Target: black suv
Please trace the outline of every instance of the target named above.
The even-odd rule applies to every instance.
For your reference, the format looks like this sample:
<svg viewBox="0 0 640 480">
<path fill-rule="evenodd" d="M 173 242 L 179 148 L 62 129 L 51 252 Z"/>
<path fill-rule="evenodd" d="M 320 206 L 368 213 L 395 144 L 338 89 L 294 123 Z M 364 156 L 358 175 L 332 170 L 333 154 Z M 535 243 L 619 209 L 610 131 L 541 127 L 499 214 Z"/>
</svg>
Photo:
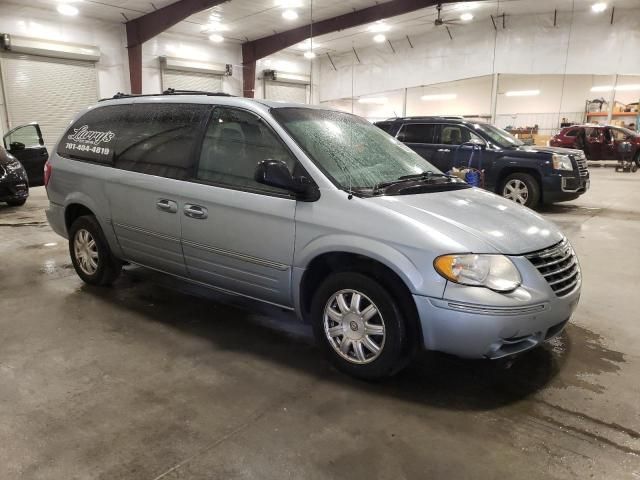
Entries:
<svg viewBox="0 0 640 480">
<path fill-rule="evenodd" d="M 589 174 L 584 153 L 578 150 L 563 148 L 528 146 L 505 131 L 489 124 L 464 119 L 460 117 L 405 117 L 378 121 L 375 125 L 392 135 L 415 151 L 443 172 L 450 172 L 454 167 L 462 169 L 469 167 L 484 171 L 482 187 L 533 209 L 538 204 L 572 200 L 589 190 Z"/>
</svg>

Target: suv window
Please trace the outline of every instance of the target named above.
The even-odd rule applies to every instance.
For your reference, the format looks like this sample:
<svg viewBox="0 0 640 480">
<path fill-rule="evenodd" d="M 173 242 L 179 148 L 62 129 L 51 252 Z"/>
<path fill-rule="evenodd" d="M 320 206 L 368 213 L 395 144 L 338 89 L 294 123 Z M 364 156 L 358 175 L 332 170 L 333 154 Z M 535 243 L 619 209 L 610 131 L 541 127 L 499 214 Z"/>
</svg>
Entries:
<svg viewBox="0 0 640 480">
<path fill-rule="evenodd" d="M 194 162 L 194 149 L 200 128 L 209 106 L 198 104 L 144 104 L 129 105 L 124 127 L 117 138 L 117 151 L 115 159 L 115 166 L 125 170 L 183 180 L 192 177 Z"/>
<path fill-rule="evenodd" d="M 485 141 L 465 127 L 460 125 L 449 125 L 443 124 L 441 127 L 439 137 L 435 142 L 439 144 L 452 145 L 461 145 L 468 142 L 473 139 L 485 143 Z"/>
<path fill-rule="evenodd" d="M 623 130 L 615 128 L 611 129 L 615 141 L 625 141 L 629 135 L 628 134 L 628 133 Z"/>
<path fill-rule="evenodd" d="M 572 137 L 576 137 L 579 131 L 579 129 L 574 129 L 567 131 L 565 134 L 565 136 Z"/>
<path fill-rule="evenodd" d="M 96 108 L 91 110 L 77 120 L 68 130 L 60 141 L 57 153 L 65 157 L 112 165 L 117 140 L 124 126 L 126 112 L 129 105 L 117 105 Z"/>
<path fill-rule="evenodd" d="M 292 173 L 296 165 L 296 159 L 264 121 L 258 116 L 246 111 L 230 108 L 216 107 L 213 112 L 204 138 L 196 178 L 206 181 L 255 190 L 278 192 L 285 192 L 283 190 L 261 184 L 254 180 L 255 169 L 259 162 L 267 159 L 284 161 Z"/>
<path fill-rule="evenodd" d="M 407 143 L 425 143 L 429 144 L 433 142 L 435 128 L 434 124 L 404 124 L 401 128 L 398 134 L 397 139 L 402 142 Z"/>
</svg>

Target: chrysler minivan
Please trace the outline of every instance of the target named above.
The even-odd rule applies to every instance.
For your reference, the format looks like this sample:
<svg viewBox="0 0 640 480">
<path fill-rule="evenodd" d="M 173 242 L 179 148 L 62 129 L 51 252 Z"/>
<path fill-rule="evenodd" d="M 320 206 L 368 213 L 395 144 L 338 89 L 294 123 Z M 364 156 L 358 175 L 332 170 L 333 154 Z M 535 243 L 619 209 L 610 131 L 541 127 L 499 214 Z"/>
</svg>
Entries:
<svg viewBox="0 0 640 480">
<path fill-rule="evenodd" d="M 556 227 L 531 210 L 445 174 L 396 139 L 358 116 L 322 108 L 208 94 L 170 94 L 116 98 L 101 102 L 79 115 L 59 142 L 46 166 L 45 177 L 50 204 L 46 215 L 53 230 L 69 240 L 70 255 L 77 274 L 88 284 L 107 285 L 116 279 L 124 262 L 150 268 L 234 295 L 247 297 L 295 311 L 301 320 L 310 322 L 323 349 L 338 369 L 366 379 L 388 376 L 403 367 L 418 349 L 438 350 L 464 357 L 496 359 L 520 354 L 561 333 L 580 297 L 581 275 L 578 260 L 568 240 Z"/>
</svg>

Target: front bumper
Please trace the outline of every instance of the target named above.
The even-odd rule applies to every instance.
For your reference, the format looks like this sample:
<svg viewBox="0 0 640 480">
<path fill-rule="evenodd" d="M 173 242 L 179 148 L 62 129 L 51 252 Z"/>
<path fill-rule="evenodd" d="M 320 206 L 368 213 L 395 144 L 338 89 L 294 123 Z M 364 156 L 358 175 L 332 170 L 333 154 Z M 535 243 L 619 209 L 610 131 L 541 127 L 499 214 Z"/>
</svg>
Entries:
<svg viewBox="0 0 640 480">
<path fill-rule="evenodd" d="M 22 179 L 16 180 L 8 180 L 0 182 L 0 201 L 8 201 L 19 200 L 27 198 L 29 193 L 29 190 L 27 181 Z"/>
<path fill-rule="evenodd" d="M 554 174 L 543 178 L 542 186 L 543 190 L 542 196 L 545 203 L 552 203 L 572 200 L 577 198 L 588 191 L 590 187 L 590 180 L 589 175 L 581 176 L 576 172 L 569 175 Z"/>
<path fill-rule="evenodd" d="M 523 277 L 523 285 L 510 294 L 502 294 L 478 287 L 466 287 L 449 283 L 442 299 L 414 295 L 422 327 L 424 348 L 468 358 L 486 358 L 495 359 L 522 353 L 558 335 L 569 320 L 579 301 L 581 283 L 570 293 L 562 297 L 556 295 L 546 281 L 524 257 L 512 257 Z"/>
</svg>

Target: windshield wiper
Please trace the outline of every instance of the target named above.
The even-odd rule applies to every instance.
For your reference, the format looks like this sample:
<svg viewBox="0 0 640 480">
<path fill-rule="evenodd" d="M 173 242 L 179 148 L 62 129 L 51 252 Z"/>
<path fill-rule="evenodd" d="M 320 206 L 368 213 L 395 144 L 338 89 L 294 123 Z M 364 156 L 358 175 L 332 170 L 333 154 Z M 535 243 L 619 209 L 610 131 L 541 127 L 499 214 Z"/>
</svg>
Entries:
<svg viewBox="0 0 640 480">
<path fill-rule="evenodd" d="M 457 182 L 459 179 L 450 175 L 435 172 L 431 171 L 426 171 L 418 174 L 414 174 L 402 176 L 397 179 L 392 181 L 382 182 L 375 185 L 373 189 L 374 193 L 384 189 L 390 186 L 396 185 L 401 183 L 419 180 L 430 181 L 436 178 L 445 178 L 452 182 Z"/>
</svg>

